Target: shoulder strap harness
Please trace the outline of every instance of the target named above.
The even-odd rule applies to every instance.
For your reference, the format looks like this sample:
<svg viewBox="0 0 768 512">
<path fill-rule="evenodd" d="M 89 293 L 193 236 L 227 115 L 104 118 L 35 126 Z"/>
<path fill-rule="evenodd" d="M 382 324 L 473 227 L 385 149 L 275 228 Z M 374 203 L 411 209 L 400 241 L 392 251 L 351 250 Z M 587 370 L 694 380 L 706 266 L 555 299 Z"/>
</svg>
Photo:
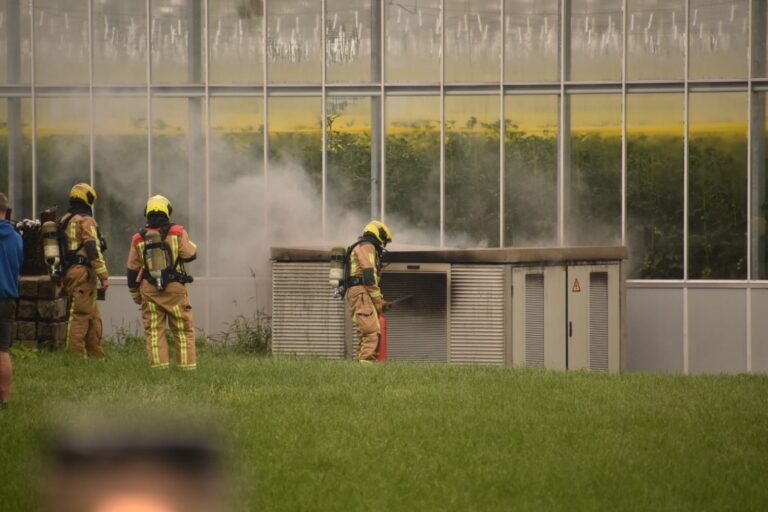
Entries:
<svg viewBox="0 0 768 512">
<path fill-rule="evenodd" d="M 341 295 L 344 296 L 347 290 L 351 287 L 364 284 L 362 277 L 351 276 L 351 255 L 353 250 L 359 245 L 363 243 L 371 243 L 376 250 L 376 270 L 379 275 L 381 271 L 381 249 L 379 245 L 368 239 L 362 238 L 357 241 L 347 248 L 344 259 L 344 287 Z"/>
<path fill-rule="evenodd" d="M 71 266 L 76 265 L 91 266 L 87 257 L 77 254 L 84 246 L 83 242 L 74 249 L 70 249 L 70 242 L 66 231 L 74 216 L 74 213 L 67 213 L 62 217 L 57 225 L 57 233 L 61 257 L 61 270 L 65 273 Z"/>
</svg>

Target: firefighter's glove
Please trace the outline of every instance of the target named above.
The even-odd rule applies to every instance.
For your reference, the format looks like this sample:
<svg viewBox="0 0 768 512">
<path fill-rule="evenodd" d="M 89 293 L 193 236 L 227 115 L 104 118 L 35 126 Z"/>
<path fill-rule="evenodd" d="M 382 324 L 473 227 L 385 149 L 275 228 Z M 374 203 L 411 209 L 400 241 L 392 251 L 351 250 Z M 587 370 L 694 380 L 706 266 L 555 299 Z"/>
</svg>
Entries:
<svg viewBox="0 0 768 512">
<path fill-rule="evenodd" d="M 140 305 L 141 305 L 142 301 L 141 296 L 139 290 L 136 288 L 130 290 L 131 297 L 135 304 Z"/>
<path fill-rule="evenodd" d="M 381 305 L 381 311 L 384 312 L 390 310 L 393 304 L 393 302 L 385 300 L 382 300 Z"/>
<path fill-rule="evenodd" d="M 100 275 L 97 275 L 100 283 L 100 289 L 104 290 L 106 292 L 109 286 L 109 282 L 108 277 L 104 277 Z"/>
<path fill-rule="evenodd" d="M 17 222 L 16 225 L 16 230 L 20 232 L 24 232 L 29 231 L 29 232 L 38 230 L 42 223 L 38 220 L 28 219 L 24 219 Z"/>
</svg>

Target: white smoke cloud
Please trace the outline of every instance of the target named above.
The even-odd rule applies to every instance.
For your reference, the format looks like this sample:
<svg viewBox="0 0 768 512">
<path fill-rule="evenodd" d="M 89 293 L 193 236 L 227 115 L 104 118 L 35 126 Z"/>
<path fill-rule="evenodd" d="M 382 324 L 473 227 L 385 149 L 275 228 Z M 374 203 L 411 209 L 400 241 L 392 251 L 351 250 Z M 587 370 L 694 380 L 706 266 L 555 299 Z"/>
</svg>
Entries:
<svg viewBox="0 0 768 512">
<path fill-rule="evenodd" d="M 324 231 L 322 219 L 322 196 L 306 172 L 297 163 L 284 162 L 270 166 L 268 176 L 262 174 L 245 176 L 228 183 L 217 184 L 215 196 L 227 201 L 227 219 L 216 219 L 209 252 L 212 265 L 217 268 L 212 273 L 220 275 L 270 277 L 270 248 L 279 246 L 326 247 L 350 244 L 362 234 L 362 229 L 372 218 L 355 211 L 333 212 L 328 208 Z M 439 242 L 439 233 L 401 227 L 393 233 L 395 241 L 388 249 L 395 250 L 416 247 L 435 247 Z M 450 246 L 465 247 L 476 245 L 470 236 L 461 236 L 450 239 Z M 389 225 L 406 226 L 406 222 L 396 218 L 386 218 Z"/>
</svg>

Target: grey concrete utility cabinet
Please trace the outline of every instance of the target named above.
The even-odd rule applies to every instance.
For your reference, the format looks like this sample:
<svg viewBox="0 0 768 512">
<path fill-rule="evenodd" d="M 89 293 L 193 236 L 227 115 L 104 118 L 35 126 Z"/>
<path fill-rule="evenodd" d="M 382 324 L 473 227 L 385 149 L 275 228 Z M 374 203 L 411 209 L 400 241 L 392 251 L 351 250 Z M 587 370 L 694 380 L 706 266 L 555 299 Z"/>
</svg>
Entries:
<svg viewBox="0 0 768 512">
<path fill-rule="evenodd" d="M 454 250 L 450 249 L 392 251 L 388 253 L 381 284 L 384 295 L 389 300 L 412 295 L 413 299 L 386 312 L 389 360 L 510 365 L 559 369 L 587 369 L 616 372 L 624 367 L 624 291 L 621 262 L 628 256 L 626 247 L 569 247 Z M 354 329 L 343 301 L 333 298 L 328 280 L 330 247 L 276 247 L 272 249 L 273 349 L 275 353 L 307 355 L 341 359 L 355 357 Z"/>
</svg>

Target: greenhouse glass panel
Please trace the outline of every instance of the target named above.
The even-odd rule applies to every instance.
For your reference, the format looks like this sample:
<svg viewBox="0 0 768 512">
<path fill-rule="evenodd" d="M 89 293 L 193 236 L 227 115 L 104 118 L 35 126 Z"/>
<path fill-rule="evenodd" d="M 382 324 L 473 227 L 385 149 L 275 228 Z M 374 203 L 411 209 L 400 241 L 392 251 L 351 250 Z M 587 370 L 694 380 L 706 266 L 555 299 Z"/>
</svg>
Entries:
<svg viewBox="0 0 768 512">
<path fill-rule="evenodd" d="M 751 50 L 752 60 L 752 76 L 758 78 L 763 78 L 768 76 L 768 67 L 766 63 L 768 60 L 768 3 L 758 0 L 754 0 L 752 4 L 752 46 Z"/>
<path fill-rule="evenodd" d="M 123 0 L 101 0 L 93 3 L 93 38 L 94 82 L 106 84 L 127 84 L 146 83 L 147 66 L 146 5 L 142 2 L 127 2 Z"/>
<path fill-rule="evenodd" d="M 745 93 L 690 93 L 689 148 L 689 279 L 746 279 L 747 183 L 747 97 Z"/>
<path fill-rule="evenodd" d="M 440 98 L 433 96 L 421 97 L 387 97 L 386 102 L 386 121 L 385 194 L 386 221 L 396 234 L 398 242 L 426 245 L 440 245 Z"/>
<path fill-rule="evenodd" d="M 498 96 L 452 96 L 445 99 L 446 138 L 445 143 L 445 223 L 446 245 L 461 247 L 499 247 L 500 201 L 499 100 Z"/>
<path fill-rule="evenodd" d="M 558 97 L 554 95 L 514 95 L 505 97 L 505 211 L 504 240 L 505 246 L 547 246 L 557 244 L 558 192 Z"/>
<path fill-rule="evenodd" d="M 11 2 L 0 2 L 0 83 L 21 83 L 26 84 L 30 82 L 31 57 L 30 15 L 30 0 L 20 0 Z"/>
<path fill-rule="evenodd" d="M 268 247 L 264 242 L 264 176 L 263 169 L 264 143 L 263 98 L 211 98 L 210 137 L 210 189 L 209 218 L 212 226 L 209 243 L 215 248 L 216 264 L 212 264 L 210 273 L 213 277 L 250 276 L 249 266 L 260 256 L 268 257 Z M 232 222 L 217 222 L 225 218 L 237 219 Z M 243 236 L 245 230 L 248 236 Z"/>
<path fill-rule="evenodd" d="M 404 0 L 399 2 L 386 2 L 386 80 L 391 83 L 436 82 L 440 81 L 440 67 L 442 30 L 441 25 L 441 0 Z"/>
<path fill-rule="evenodd" d="M 36 78 L 37 84 L 85 84 L 89 82 L 89 51 L 88 0 L 36 0 L 34 4 Z"/>
<path fill-rule="evenodd" d="M 377 60 L 372 62 L 372 48 L 376 48 L 376 57 L 382 55 L 379 50 L 381 37 L 380 24 L 380 0 L 326 0 L 326 25 L 325 29 L 326 73 L 327 81 L 331 83 L 366 83 L 379 80 L 381 70 Z M 372 4 L 376 6 L 376 10 L 372 13 Z"/>
<path fill-rule="evenodd" d="M 500 0 L 445 0 L 445 22 L 446 26 L 445 41 L 445 78 L 447 82 L 498 82 L 500 78 L 501 35 L 500 26 Z"/>
<path fill-rule="evenodd" d="M 630 251 L 630 263 L 629 277 L 647 279 L 683 279 L 684 209 L 684 95 L 679 93 L 667 94 L 635 94 L 627 96 L 627 241 Z"/>
<path fill-rule="evenodd" d="M 263 52 L 264 48 L 263 31 L 263 6 L 261 1 L 218 0 L 209 4 L 209 23 L 210 81 L 214 83 L 245 84 L 263 82 Z"/>
<path fill-rule="evenodd" d="M 571 63 L 569 79 L 573 81 L 620 81 L 622 72 L 621 66 L 623 42 L 622 0 L 571 0 L 571 18 L 570 22 L 571 34 Z"/>
<path fill-rule="evenodd" d="M 746 78 L 748 66 L 747 47 L 749 28 L 749 0 L 690 0 L 690 79 Z"/>
<path fill-rule="evenodd" d="M 0 190 L 8 195 L 13 209 L 13 218 L 32 218 L 32 159 L 31 148 L 32 144 L 31 121 L 31 100 L 19 98 L 0 99 L 0 186 Z M 15 192 L 11 194 L 10 182 L 15 176 Z"/>
<path fill-rule="evenodd" d="M 153 83 L 202 83 L 202 45 L 203 13 L 201 0 L 152 0 L 151 5 L 151 63 Z"/>
<path fill-rule="evenodd" d="M 145 220 L 141 214 L 148 196 L 148 150 L 146 113 L 147 107 L 145 98 L 137 97 L 105 98 L 99 97 L 94 99 L 94 186 L 99 194 L 96 206 L 98 220 L 101 231 L 107 239 L 109 249 L 105 254 L 108 267 L 114 274 L 123 273 L 132 235 L 144 226 Z"/>
<path fill-rule="evenodd" d="M 751 278 L 764 280 L 768 278 L 768 155 L 766 151 L 768 144 L 768 122 L 766 115 L 768 104 L 768 95 L 761 91 L 753 96 L 752 128 L 751 141 L 752 168 L 751 177 L 751 256 Z"/>
<path fill-rule="evenodd" d="M 58 206 L 60 212 L 68 208 L 68 194 L 71 186 L 79 182 L 90 182 L 89 117 L 89 102 L 87 98 L 37 98 L 37 121 L 37 187 L 38 211 L 51 206 Z"/>
<path fill-rule="evenodd" d="M 570 174 L 566 178 L 566 195 L 565 224 L 567 241 L 574 245 L 612 245 L 621 243 L 621 96 L 617 94 L 571 95 L 569 99 L 571 109 Z"/>
<path fill-rule="evenodd" d="M 197 180 L 204 178 L 200 164 L 198 148 L 203 147 L 204 143 L 199 134 L 199 118 L 195 119 L 195 109 L 191 107 L 192 101 L 185 98 L 152 98 L 152 147 L 151 194 L 160 194 L 166 196 L 174 206 L 174 221 L 184 225 L 191 231 L 191 235 L 199 240 L 201 233 L 197 232 L 191 224 L 191 212 L 193 189 L 193 183 Z M 197 209 L 199 203 L 194 203 Z"/>
<path fill-rule="evenodd" d="M 503 20 L 505 33 L 505 80 L 509 82 L 550 81 L 557 81 L 559 76 L 560 34 L 560 0 L 505 0 L 505 19 Z"/>
<path fill-rule="evenodd" d="M 268 3 L 268 39 L 267 44 L 269 81 L 275 83 L 321 83 L 322 33 L 322 2 L 315 0 L 282 0 Z"/>
<path fill-rule="evenodd" d="M 627 41 L 627 66 L 628 80 L 682 80 L 684 76 L 685 24 L 685 0 L 628 0 Z"/>
<path fill-rule="evenodd" d="M 320 97 L 275 97 L 269 99 L 269 133 L 267 187 L 268 240 L 271 245 L 283 243 L 319 243 L 322 239 L 322 105 Z"/>
<path fill-rule="evenodd" d="M 338 97 L 334 96 L 327 99 L 326 115 L 327 145 L 327 208 L 329 223 L 338 227 L 346 217 L 353 215 L 355 227 L 371 215 L 371 188 L 379 185 L 378 175 L 372 181 L 371 124 L 373 100 L 368 97 Z"/>
</svg>

